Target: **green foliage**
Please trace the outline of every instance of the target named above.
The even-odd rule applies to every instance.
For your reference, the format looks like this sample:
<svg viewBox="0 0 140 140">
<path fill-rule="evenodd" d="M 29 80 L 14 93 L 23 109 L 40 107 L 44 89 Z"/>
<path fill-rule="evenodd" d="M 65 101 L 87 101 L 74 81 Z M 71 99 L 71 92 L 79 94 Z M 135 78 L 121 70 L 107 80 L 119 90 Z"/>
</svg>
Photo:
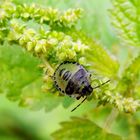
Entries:
<svg viewBox="0 0 140 140">
<path fill-rule="evenodd" d="M 57 65 L 61 62 L 67 60 L 77 61 L 86 67 L 90 70 L 94 69 L 97 74 L 103 75 L 115 81 L 118 77 L 118 73 L 119 65 L 117 61 L 113 59 L 99 43 L 94 42 L 80 31 L 76 30 L 74 26 L 79 17 L 81 13 L 79 9 L 75 10 L 69 10 L 60 15 L 57 10 L 48 8 L 46 9 L 40 7 L 36 7 L 36 5 L 26 6 L 28 5 L 16 5 L 10 2 L 6 2 L 0 7 L 4 14 L 1 19 L 1 23 L 6 23 L 1 25 L 3 27 L 7 30 L 6 34 L 6 40 L 11 43 L 15 43 L 21 46 L 34 55 L 40 58 L 44 63 L 42 67 L 41 67 L 44 71 L 44 85 L 42 85 L 43 89 L 46 93 L 56 93 L 52 79 L 50 78 L 53 74 Z M 123 97 L 117 93 L 116 88 L 114 88 L 110 91 L 115 93 L 115 96 L 107 93 L 105 89 L 102 88 L 101 96 L 96 91 L 93 95 L 95 99 L 100 99 L 99 102 L 101 104 L 109 103 L 115 105 L 121 111 L 129 112 L 133 112 L 140 106 L 137 100 L 133 105 L 133 99 L 122 99 Z M 43 103 L 40 105 L 38 105 L 38 108 L 46 103 L 42 102 L 43 98 L 46 99 L 45 97 L 37 93 L 41 92 L 37 90 L 33 84 L 33 95 L 29 93 L 27 97 L 22 95 L 22 100 L 19 105 L 26 106 L 32 106 L 29 108 L 34 108 L 34 101 L 38 103 L 38 104 Z M 19 76 L 15 81 L 8 83 L 6 87 L 9 87 L 9 94 L 6 94 L 13 100 L 17 100 L 21 92 L 21 88 L 23 88 L 25 83 L 19 82 L 18 81 L 23 78 Z M 30 20 L 37 21 L 39 28 L 38 30 L 29 27 L 28 21 Z M 16 69 L 12 75 L 14 80 L 14 75 L 18 72 L 16 71 Z M 13 86 L 14 82 L 18 83 L 22 85 L 17 85 Z M 25 23 L 18 19 L 20 18 L 26 21 Z M 2 38 L 0 42 L 4 42 L 4 38 Z M 48 28 L 43 24 L 47 24 L 49 26 Z M 54 104 L 55 107 L 57 105 L 57 101 Z M 96 81 L 94 77 L 92 82 Z M 35 80 L 37 77 L 32 76 Z M 21 70 L 17 71 L 21 74 Z M 25 79 L 25 82 L 30 81 Z M 24 92 L 27 94 L 28 90 Z M 34 67 L 30 64 L 31 68 Z M 34 76 L 37 76 L 36 72 Z M 28 75 L 24 78 L 29 77 Z M 6 57 L 5 55 L 2 57 Z M 69 30 L 66 29 L 69 28 Z M 122 101 L 122 103 L 119 102 Z"/>
<path fill-rule="evenodd" d="M 92 41 L 90 45 L 91 50 L 88 50 L 87 53 L 86 58 L 87 56 L 88 61 L 91 65 L 91 69 L 94 69 L 98 71 L 98 73 L 99 73 L 106 76 L 112 78 L 110 79 L 115 79 L 117 77 L 118 73 L 119 66 L 118 62 L 109 55 L 101 45 L 96 43 Z"/>
<path fill-rule="evenodd" d="M 43 71 L 38 67 L 40 63 L 40 60 L 23 51 L 17 46 L 12 46 L 12 47 L 6 44 L 4 46 L 0 46 L 0 66 L 1 64 L 0 70 L 1 72 L 0 77 L 0 84 L 1 82 L 0 89 L 0 93 L 5 93 L 9 99 L 14 101 L 18 101 L 20 106 L 31 108 L 31 109 L 36 110 L 43 108 L 47 111 L 49 111 L 56 107 L 60 104 L 62 100 L 61 97 L 58 97 L 48 93 L 44 93 L 41 91 L 42 81 L 40 79 Z M 52 104 L 49 103 L 52 102 Z"/>
<path fill-rule="evenodd" d="M 35 20 L 36 22 L 49 24 L 50 26 L 54 26 L 54 25 L 62 27 L 69 27 L 67 28 L 74 26 L 74 25 L 80 16 L 82 11 L 80 10 L 82 9 L 69 10 L 63 13 L 58 11 L 57 9 L 47 8 L 43 8 L 38 5 L 33 4 L 28 6 L 29 5 L 23 4 L 17 6 L 13 3 L 9 2 L 11 1 L 7 1 L 1 4 L 1 10 L 2 14 L 1 15 L 1 22 L 3 23 L 7 20 L 5 19 L 18 18 L 22 18 L 22 19 L 27 21 L 31 19 Z"/>
<path fill-rule="evenodd" d="M 71 140 L 75 140 L 73 139 L 81 140 L 88 139 L 93 140 L 97 139 L 95 140 L 113 140 L 111 139 L 117 140 L 121 140 L 122 138 L 114 134 L 109 133 L 104 130 L 91 121 L 90 120 L 76 117 L 73 117 L 71 121 L 66 122 L 62 122 L 61 124 L 62 128 L 52 134 L 52 135 L 54 139 L 55 140 L 66 140 L 64 139 Z"/>
<path fill-rule="evenodd" d="M 1 68 L 0 66 L 1 74 L 1 79 L 0 77 L 1 85 L 0 84 L 1 93 L 6 93 L 9 98 L 13 100 L 17 100 L 17 98 L 19 98 L 21 90 L 21 89 L 25 87 L 32 82 L 37 79 L 41 76 L 41 72 L 38 68 L 37 70 L 37 65 L 39 64 L 39 60 L 33 57 L 28 54 L 26 54 L 18 48 L 20 47 L 14 46 L 12 47 L 5 44 L 4 46 L 0 46 L 0 62 Z"/>
<path fill-rule="evenodd" d="M 124 72 L 122 75 L 122 78 L 119 83 L 118 87 L 122 94 L 130 95 L 130 96 L 134 93 L 136 88 L 139 86 L 140 70 L 140 56 L 138 56 L 135 58 L 134 59 L 128 67 Z M 136 95 L 138 94 L 137 92 Z"/>
<path fill-rule="evenodd" d="M 139 1 L 135 0 L 113 0 L 113 5 L 114 7 L 110 10 L 111 12 L 112 18 L 112 22 L 115 28 L 118 29 L 118 32 L 123 41 L 125 41 L 130 45 L 139 47 L 140 43 L 140 37 L 139 39 L 140 31 L 140 23 L 139 25 L 140 13 L 139 15 L 140 10 L 139 9 L 140 5 Z"/>
<path fill-rule="evenodd" d="M 100 43 L 87 36 L 77 25 L 78 21 L 82 15 L 83 11 L 81 8 L 71 9 L 63 11 L 53 8 L 48 7 L 48 8 L 34 4 L 29 5 L 15 0 L 16 4 L 9 1 L 0 2 L 0 67 L 0 93 L 5 93 L 8 98 L 13 101 L 17 101 L 20 106 L 29 108 L 33 110 L 43 109 L 48 112 L 49 112 L 61 105 L 65 108 L 68 108 L 74 101 L 74 100 L 59 94 L 54 85 L 53 79 L 50 77 L 53 75 L 56 68 L 60 63 L 66 60 L 78 62 L 91 72 L 92 76 L 92 86 L 95 87 L 109 79 L 111 82 L 95 90 L 91 97 L 95 101 L 91 100 L 92 109 L 94 108 L 92 104 L 99 106 L 106 105 L 106 109 L 115 107 L 119 112 L 134 113 L 139 110 L 140 106 L 139 94 L 140 88 L 140 57 L 138 48 L 133 49 L 132 46 L 140 46 L 139 33 L 139 2 L 132 0 L 127 1 L 125 0 L 114 0 L 112 3 L 114 8 L 110 9 L 112 22 L 115 28 L 116 29 L 125 45 L 131 45 L 131 48 L 128 47 L 128 53 L 131 55 L 124 63 L 128 65 L 121 65 L 119 55 L 113 54 L 114 48 L 112 44 L 112 52 L 110 52 Z M 114 139 L 119 140 L 123 138 L 107 132 L 113 122 L 116 118 L 115 113 L 107 116 L 107 118 L 110 122 L 110 126 L 106 127 L 105 125 L 107 120 L 102 128 L 90 121 L 91 115 L 88 119 L 74 118 L 71 121 L 62 123 L 62 128 L 55 132 L 53 134 L 54 139 L 58 140 L 69 139 L 80 139 L 80 140 L 89 138 L 91 139 Z M 134 121 L 134 125 L 127 116 L 128 126 L 132 125 L 131 129 L 133 137 L 128 135 L 129 139 L 134 139 L 135 135 L 133 131 L 138 130 L 137 125 L 139 126 L 139 121 Z M 122 50 L 120 46 L 114 46 L 118 47 L 118 54 Z M 82 112 L 88 117 L 87 110 Z M 135 55 L 135 51 L 137 51 L 137 56 Z M 23 48 L 22 50 L 19 46 Z"/>
</svg>

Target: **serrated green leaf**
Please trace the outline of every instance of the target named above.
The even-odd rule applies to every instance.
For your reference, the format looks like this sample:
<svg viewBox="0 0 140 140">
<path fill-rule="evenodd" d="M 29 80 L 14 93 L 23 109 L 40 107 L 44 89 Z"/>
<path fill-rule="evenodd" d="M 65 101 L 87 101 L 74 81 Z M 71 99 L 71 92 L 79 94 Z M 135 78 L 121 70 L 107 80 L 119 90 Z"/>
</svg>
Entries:
<svg viewBox="0 0 140 140">
<path fill-rule="evenodd" d="M 0 46 L 0 84 L 0 93 L 5 93 L 10 100 L 14 101 L 18 101 L 20 106 L 27 107 L 31 109 L 36 110 L 43 108 L 45 108 L 46 111 L 50 111 L 56 107 L 63 101 L 63 96 L 62 98 L 54 95 L 51 93 L 43 93 L 41 88 L 43 84 L 42 78 L 42 74 L 38 66 L 40 63 L 40 61 L 26 52 L 21 49 L 20 47 L 16 46 L 11 46 L 3 45 L 5 46 Z"/>
<path fill-rule="evenodd" d="M 139 85 L 140 73 L 140 55 L 133 60 L 132 61 L 130 65 L 128 66 L 126 70 L 125 69 L 122 75 L 122 77 L 119 83 L 118 87 L 121 92 L 121 93 L 125 94 L 126 93 L 128 95 L 132 93 L 134 93 L 134 89 L 137 85 L 138 83 Z"/>
<path fill-rule="evenodd" d="M 54 139 L 55 140 L 122 140 L 122 138 L 121 137 L 114 134 L 107 133 L 107 132 L 95 124 L 91 121 L 86 119 L 75 117 L 73 117 L 71 121 L 61 123 L 62 127 L 62 128 L 53 133 L 52 135 Z"/>
<path fill-rule="evenodd" d="M 19 98 L 22 88 L 23 88 L 30 83 L 34 82 L 33 81 L 41 76 L 41 72 L 40 71 L 37 67 L 38 67 L 39 61 L 38 59 L 31 56 L 27 53 L 26 53 L 16 46 L 11 46 L 3 45 L 5 46 L 0 46 L 0 66 L 1 64 L 0 71 L 1 71 L 0 76 L 0 80 L 1 84 L 0 86 L 1 92 L 6 93 L 10 100 L 16 100 Z"/>
<path fill-rule="evenodd" d="M 98 73 L 108 77 L 116 79 L 114 78 L 116 78 L 118 73 L 119 65 L 117 61 L 118 60 L 116 60 L 108 54 L 107 50 L 106 50 L 102 47 L 101 46 L 101 45 L 96 43 L 92 41 L 90 42 L 89 43 L 89 44 L 91 48 L 91 49 L 86 52 L 86 57 L 88 61 L 91 65 L 90 68 L 97 71 Z"/>
<path fill-rule="evenodd" d="M 140 45 L 140 36 L 139 38 L 140 32 L 140 28 L 139 24 L 140 22 L 139 20 L 140 16 L 140 12 L 139 8 L 140 6 L 140 2 L 136 0 L 114 0 L 113 2 L 112 0 L 113 6 L 114 7 L 110 10 L 112 21 L 112 23 L 117 30 L 119 35 L 122 40 L 126 42 L 130 45 L 139 47 Z"/>
<path fill-rule="evenodd" d="M 40 110 L 38 109 L 44 108 L 46 112 L 48 112 L 55 108 L 61 103 L 62 103 L 63 99 L 63 97 L 61 97 L 57 96 L 52 93 L 43 93 L 41 89 L 41 87 L 43 84 L 42 80 L 40 79 L 38 80 L 33 83 L 29 85 L 25 88 L 24 89 L 22 92 L 22 94 L 21 99 L 19 104 L 21 105 L 19 106 L 27 107 L 33 110 Z"/>
</svg>

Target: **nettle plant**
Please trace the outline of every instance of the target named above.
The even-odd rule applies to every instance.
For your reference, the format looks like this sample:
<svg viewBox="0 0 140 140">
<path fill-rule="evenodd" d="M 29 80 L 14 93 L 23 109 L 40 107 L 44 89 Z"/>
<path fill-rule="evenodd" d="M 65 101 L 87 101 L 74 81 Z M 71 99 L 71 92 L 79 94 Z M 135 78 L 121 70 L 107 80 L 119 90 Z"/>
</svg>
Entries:
<svg viewBox="0 0 140 140">
<path fill-rule="evenodd" d="M 97 106 L 103 105 L 105 107 L 111 106 L 113 111 L 108 117 L 108 120 L 102 128 L 99 127 L 90 120 L 81 118 L 72 118 L 71 121 L 63 123 L 61 129 L 53 133 L 54 139 L 86 139 L 88 136 L 91 140 L 98 137 L 98 139 L 114 139 L 118 140 L 123 138 L 122 137 L 107 132 L 107 130 L 112 122 L 116 117 L 115 112 L 122 112 L 132 114 L 138 110 L 140 106 L 139 94 L 140 90 L 139 76 L 140 72 L 140 64 L 139 47 L 140 41 L 139 7 L 140 3 L 135 0 L 116 0 L 112 2 L 114 7 L 109 11 L 112 22 L 122 40 L 123 44 L 122 46 L 127 46 L 130 48 L 131 56 L 126 65 L 121 66 L 116 56 L 110 53 L 105 49 L 96 41 L 95 41 L 76 28 L 76 24 L 82 14 L 83 10 L 81 9 L 70 9 L 63 12 L 59 10 L 51 8 L 46 8 L 35 4 L 29 5 L 24 4 L 20 5 L 7 1 L 0 4 L 0 69 L 0 93 L 5 93 L 10 100 L 18 102 L 20 106 L 27 107 L 34 110 L 45 108 L 46 111 L 50 111 L 55 108 L 60 104 L 62 104 L 64 108 L 68 108 L 75 100 L 69 97 L 62 95 L 56 88 L 52 77 L 58 66 L 65 61 L 76 62 L 88 70 L 91 74 L 91 86 L 97 86 L 109 79 L 110 82 L 93 91 L 90 102 L 96 102 Z M 136 129 L 134 125 L 132 129 Z M 22 51 L 20 47 L 24 48 Z"/>
</svg>

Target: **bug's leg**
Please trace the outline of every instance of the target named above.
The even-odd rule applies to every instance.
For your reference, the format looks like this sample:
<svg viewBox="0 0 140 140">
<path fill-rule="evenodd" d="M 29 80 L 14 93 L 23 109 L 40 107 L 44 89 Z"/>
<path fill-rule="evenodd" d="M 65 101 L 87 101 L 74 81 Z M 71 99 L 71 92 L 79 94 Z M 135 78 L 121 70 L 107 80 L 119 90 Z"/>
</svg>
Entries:
<svg viewBox="0 0 140 140">
<path fill-rule="evenodd" d="M 71 112 L 72 112 L 78 108 L 87 98 L 87 96 L 80 102 L 82 103 L 79 103 L 76 107 L 71 110 Z"/>
<path fill-rule="evenodd" d="M 82 97 L 80 96 L 75 98 L 77 99 L 78 100 Z"/>
<path fill-rule="evenodd" d="M 54 80 L 54 76 L 50 75 L 48 76 L 53 80 Z"/>
</svg>

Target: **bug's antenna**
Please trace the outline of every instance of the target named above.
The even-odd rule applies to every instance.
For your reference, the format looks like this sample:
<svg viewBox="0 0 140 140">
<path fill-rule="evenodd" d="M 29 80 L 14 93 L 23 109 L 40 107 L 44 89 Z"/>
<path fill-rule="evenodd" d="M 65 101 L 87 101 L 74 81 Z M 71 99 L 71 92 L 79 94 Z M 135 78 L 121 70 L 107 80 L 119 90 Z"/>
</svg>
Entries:
<svg viewBox="0 0 140 140">
<path fill-rule="evenodd" d="M 76 106 L 76 107 L 71 110 L 71 112 L 72 112 L 78 108 L 87 98 L 87 95 L 81 102 L 81 103 Z"/>
<path fill-rule="evenodd" d="M 109 82 L 111 81 L 109 80 L 107 80 L 107 81 L 95 87 L 92 88 L 95 89 L 100 87 Z"/>
</svg>

